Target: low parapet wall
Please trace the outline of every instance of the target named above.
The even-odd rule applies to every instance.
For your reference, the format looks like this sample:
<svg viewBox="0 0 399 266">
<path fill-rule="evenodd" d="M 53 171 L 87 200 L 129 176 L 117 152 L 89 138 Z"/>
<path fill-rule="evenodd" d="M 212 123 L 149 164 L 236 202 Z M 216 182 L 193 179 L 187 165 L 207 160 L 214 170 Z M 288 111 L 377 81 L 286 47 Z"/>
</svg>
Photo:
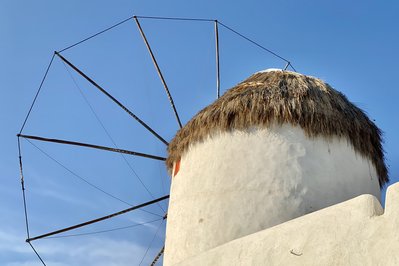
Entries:
<svg viewBox="0 0 399 266">
<path fill-rule="evenodd" d="M 363 195 L 347 201 L 315 212 L 241 238 L 232 241 L 202 253 L 177 264 L 181 265 L 399 265 L 399 182 L 388 188 L 386 198 L 385 213 L 376 197 L 369 195 Z"/>
</svg>

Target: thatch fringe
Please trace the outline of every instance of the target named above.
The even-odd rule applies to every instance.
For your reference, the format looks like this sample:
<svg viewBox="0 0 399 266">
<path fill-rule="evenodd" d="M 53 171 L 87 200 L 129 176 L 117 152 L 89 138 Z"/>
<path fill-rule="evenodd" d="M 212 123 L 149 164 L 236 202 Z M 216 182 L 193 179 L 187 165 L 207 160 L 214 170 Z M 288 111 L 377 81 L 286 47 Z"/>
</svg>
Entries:
<svg viewBox="0 0 399 266">
<path fill-rule="evenodd" d="M 191 144 L 201 141 L 213 133 L 233 130 L 244 130 L 254 126 L 261 127 L 267 127 L 273 124 L 280 124 L 287 123 L 303 128 L 308 137 L 322 136 L 329 138 L 334 137 L 347 138 L 357 152 L 371 160 L 376 168 L 381 187 L 388 181 L 387 169 L 384 160 L 384 154 L 381 142 L 381 131 L 366 115 L 363 111 L 350 102 L 344 95 L 319 79 L 287 71 L 271 71 L 256 73 L 241 83 L 229 90 L 221 97 L 212 104 L 202 110 L 182 128 L 168 146 L 168 157 L 166 163 L 169 170 L 173 167 L 173 162 L 178 161 Z"/>
</svg>

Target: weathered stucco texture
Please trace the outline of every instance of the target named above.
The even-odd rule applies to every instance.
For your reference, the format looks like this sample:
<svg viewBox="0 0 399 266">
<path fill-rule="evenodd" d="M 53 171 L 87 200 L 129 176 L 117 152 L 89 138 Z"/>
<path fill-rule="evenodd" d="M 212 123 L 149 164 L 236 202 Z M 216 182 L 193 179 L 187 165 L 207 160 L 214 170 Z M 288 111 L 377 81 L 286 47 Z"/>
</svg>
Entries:
<svg viewBox="0 0 399 266">
<path fill-rule="evenodd" d="M 215 134 L 191 146 L 181 159 L 180 172 L 172 178 L 171 196 L 169 205 L 164 264 L 173 265 L 182 261 L 195 265 L 248 265 L 252 263 L 262 265 L 267 261 L 284 262 L 287 258 L 298 261 L 306 257 L 289 254 L 289 250 L 295 248 L 304 253 L 322 256 L 326 245 L 331 249 L 336 245 L 347 244 L 344 240 L 335 241 L 339 235 L 352 234 L 363 234 L 362 238 L 348 244 L 354 245 L 352 252 L 358 252 L 353 257 L 366 256 L 362 242 L 368 234 L 377 237 L 377 230 L 368 232 L 359 231 L 368 222 L 362 218 L 375 214 L 364 211 L 365 200 L 377 205 L 380 194 L 378 178 L 372 162 L 357 153 L 346 139 L 317 137 L 313 138 L 307 137 L 301 128 L 286 124 L 265 128 L 253 128 L 243 131 L 236 130 Z M 289 223 L 282 229 L 263 230 L 287 221 L 358 196 L 363 194 L 371 194 L 377 198 L 364 196 L 351 203 L 323 211 L 324 215 L 307 216 L 306 220 L 296 220 L 296 225 Z M 337 261 L 341 256 L 350 256 L 345 247 L 337 247 Z M 204 252 L 238 238 L 242 238 L 237 242 L 233 242 L 206 253 Z M 190 258 L 201 253 L 206 255 L 202 255 L 191 262 Z M 309 248 L 314 248 L 318 245 L 322 247 L 311 252 Z M 243 237 L 259 231 L 263 231 L 247 238 Z M 379 246 L 381 252 L 386 246 Z M 319 226 L 317 233 L 313 231 Z"/>
<path fill-rule="evenodd" d="M 372 195 L 362 195 L 350 200 L 295 219 L 276 226 L 232 241 L 185 260 L 175 265 L 183 266 L 210 265 L 351 265 L 379 265 L 390 266 L 399 265 L 399 182 L 388 188 L 384 213 L 379 201 Z"/>
</svg>

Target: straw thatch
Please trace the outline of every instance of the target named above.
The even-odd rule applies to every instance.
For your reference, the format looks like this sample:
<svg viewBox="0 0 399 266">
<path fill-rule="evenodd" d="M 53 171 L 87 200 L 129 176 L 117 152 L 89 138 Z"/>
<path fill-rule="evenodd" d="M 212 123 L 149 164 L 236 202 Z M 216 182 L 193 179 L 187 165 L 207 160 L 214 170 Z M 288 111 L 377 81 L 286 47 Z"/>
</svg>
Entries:
<svg viewBox="0 0 399 266">
<path fill-rule="evenodd" d="M 310 138 L 320 136 L 329 138 L 333 137 L 346 138 L 353 146 L 356 151 L 372 161 L 377 171 L 380 187 L 388 181 L 387 169 L 384 160 L 384 154 L 381 142 L 381 131 L 366 115 L 363 111 L 350 102 L 344 95 L 319 79 L 291 72 L 279 70 L 256 73 L 241 83 L 229 90 L 221 97 L 212 104 L 202 110 L 182 128 L 168 146 L 168 157 L 166 163 L 169 170 L 173 167 L 173 162 L 178 161 L 191 144 L 202 141 L 207 137 L 215 133 L 236 130 L 244 130 L 255 127 L 263 128 L 275 124 L 289 123 L 295 126 L 300 126 Z"/>
</svg>

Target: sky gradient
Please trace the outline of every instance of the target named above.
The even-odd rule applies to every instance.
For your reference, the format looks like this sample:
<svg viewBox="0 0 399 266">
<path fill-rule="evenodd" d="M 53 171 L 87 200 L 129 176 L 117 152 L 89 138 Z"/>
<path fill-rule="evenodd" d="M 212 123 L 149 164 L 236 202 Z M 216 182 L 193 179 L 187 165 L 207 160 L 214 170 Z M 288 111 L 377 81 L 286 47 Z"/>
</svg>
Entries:
<svg viewBox="0 0 399 266">
<path fill-rule="evenodd" d="M 398 107 L 399 91 L 397 83 L 399 37 L 397 28 L 399 5 L 396 1 L 333 1 L 249 1 L 243 2 L 221 1 L 76 1 L 59 2 L 47 1 L 3 1 L 0 5 L 0 33 L 2 37 L 0 53 L 0 80 L 2 84 L 1 110 L 0 195 L 0 265 L 42 265 L 25 241 L 26 236 L 19 176 L 18 153 L 16 137 L 53 53 L 133 15 L 206 18 L 217 19 L 291 61 L 298 72 L 320 78 L 344 94 L 367 113 L 384 132 L 384 146 L 391 182 L 399 182 L 399 130 Z M 37 235 L 101 216 L 168 194 L 169 178 L 162 162 L 129 156 L 80 148 L 23 140 L 22 147 L 31 235 Z M 166 157 L 165 145 L 157 139 L 75 72 L 65 66 L 59 58 L 55 58 L 38 99 L 24 130 L 25 134 L 65 139 L 127 149 Z M 112 94 L 168 141 L 172 139 L 178 127 L 165 93 L 134 21 L 131 20 L 114 29 L 64 52 L 63 55 Z M 172 94 L 183 124 L 216 98 L 215 53 L 213 24 L 206 22 L 184 22 L 140 20 Z M 138 265 L 143 258 L 143 265 L 149 264 L 163 244 L 165 224 L 160 218 L 165 212 L 167 201 L 145 209 L 86 228 L 70 233 L 84 233 L 129 226 L 140 223 L 145 225 L 94 235 L 39 240 L 33 243 L 48 265 Z M 220 60 L 222 93 L 255 72 L 269 68 L 284 68 L 284 62 L 220 27 Z M 88 182 L 106 191 L 108 195 L 87 184 Z"/>
</svg>

